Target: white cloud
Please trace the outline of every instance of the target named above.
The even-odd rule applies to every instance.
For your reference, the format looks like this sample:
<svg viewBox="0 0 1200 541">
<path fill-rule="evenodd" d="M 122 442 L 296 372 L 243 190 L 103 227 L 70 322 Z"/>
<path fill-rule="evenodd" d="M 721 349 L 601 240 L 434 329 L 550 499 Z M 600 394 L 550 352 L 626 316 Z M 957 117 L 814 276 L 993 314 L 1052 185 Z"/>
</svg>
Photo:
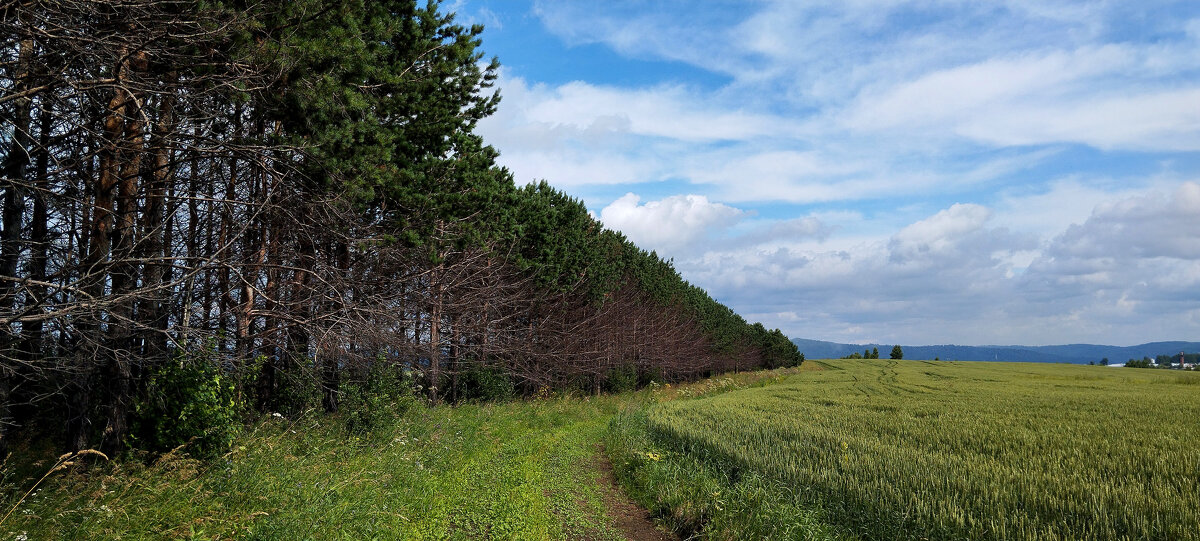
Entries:
<svg viewBox="0 0 1200 541">
<path fill-rule="evenodd" d="M 478 24 L 484 25 L 487 29 L 496 30 L 504 29 L 503 19 L 494 11 L 486 7 L 477 7 L 471 6 L 467 0 L 454 0 L 452 3 L 444 8 L 445 12 L 455 13 L 455 23 L 467 26 Z"/>
<path fill-rule="evenodd" d="M 980 62 L 931 72 L 916 79 L 887 88 L 869 90 L 860 95 L 842 118 L 849 128 L 857 130 L 919 130 L 931 136 L 952 134 L 1000 146 L 1077 142 L 1105 149 L 1200 150 L 1200 86 L 1177 87 L 1177 83 L 1159 81 L 1174 70 L 1197 67 L 1197 60 L 1163 62 L 1177 53 L 1154 46 L 1107 45 L 1085 47 L 1071 51 L 1053 50 L 1004 58 L 990 58 Z M 1114 86 L 1113 78 L 1124 79 Z"/>
<path fill-rule="evenodd" d="M 636 183 L 658 178 L 662 173 L 654 169 L 652 163 L 615 152 L 588 152 L 583 150 L 565 149 L 558 152 L 520 151 L 502 154 L 501 163 L 516 172 L 518 183 L 524 183 L 542 179 L 553 180 L 552 184 L 559 187 L 574 187 Z"/>
<path fill-rule="evenodd" d="M 1042 144 L 1062 142 L 1078 142 L 1102 149 L 1165 151 L 1198 151 L 1200 145 L 1200 87 L 1127 96 L 1095 98 L 1028 105 L 1016 105 L 976 116 L 957 126 L 958 133 L 971 138 L 1003 146 Z"/>
<path fill-rule="evenodd" d="M 846 118 L 847 125 L 861 129 L 881 129 L 929 124 L 939 124 L 971 114 L 980 109 L 1001 105 L 1013 98 L 1037 93 L 1058 92 L 1062 85 L 1123 67 L 1130 62 L 1128 51 L 1115 45 L 1068 54 L 1060 51 L 1038 54 L 1023 54 L 1014 58 L 990 58 L 978 63 L 935 71 L 896 86 L 866 92 L 858 97 Z"/>
<path fill-rule="evenodd" d="M 712 231 L 730 226 L 746 214 L 742 210 L 719 203 L 710 203 L 706 197 L 698 195 L 683 195 L 667 197 L 661 200 L 641 203 L 641 197 L 629 192 L 601 210 L 600 219 L 606 227 L 621 231 L 631 240 L 644 249 L 666 251 L 690 245 L 702 239 Z"/>
<path fill-rule="evenodd" d="M 734 247 L 759 247 L 768 246 L 777 247 L 801 245 L 808 241 L 824 242 L 832 233 L 834 229 L 815 216 L 807 216 L 779 221 L 770 221 L 740 235 L 730 238 L 727 244 Z"/>
<path fill-rule="evenodd" d="M 991 216 L 991 211 L 984 206 L 973 204 L 956 204 L 948 209 L 939 212 L 933 216 L 910 225 L 902 229 L 891 238 L 888 246 L 891 262 L 902 263 L 936 257 L 940 259 L 955 255 L 963 239 L 980 230 Z"/>
<path fill-rule="evenodd" d="M 501 151 L 500 163 L 514 171 L 519 181 L 546 179 L 559 186 L 575 187 L 593 184 L 630 184 L 659 181 L 691 171 L 689 164 L 701 160 L 706 149 L 733 141 L 739 146 L 769 136 L 775 137 L 795 129 L 774 117 L 725 109 L 703 97 L 678 86 L 665 86 L 637 89 L 623 89 L 572 82 L 557 86 L 531 83 L 503 72 L 498 84 L 504 99 L 496 115 L 479 122 L 478 132 Z"/>
<path fill-rule="evenodd" d="M 1200 300 L 1200 210 L 1200 183 L 1183 183 L 1170 192 L 1144 191 L 1135 196 L 1096 205 L 1090 218 L 1044 238 L 993 225 L 1002 222 L 996 210 L 976 204 L 956 204 L 914 222 L 887 236 L 848 239 L 831 236 L 819 247 L 800 248 L 764 245 L 726 248 L 676 262 L 683 273 L 722 299 L 733 299 L 734 308 L 764 319 L 764 324 L 781 327 L 791 335 L 845 341 L 870 339 L 914 343 L 1008 343 L 1039 344 L 1090 341 L 1125 344 L 1183 336 L 1195 321 L 1194 307 Z M 1032 254 L 1035 263 L 1015 274 L 1013 254 Z"/>
<path fill-rule="evenodd" d="M 701 16 L 711 10 L 675 9 L 617 2 L 603 10 L 592 4 L 566 1 L 540 3 L 538 13 L 549 29 L 573 43 L 603 43 L 626 55 L 678 61 L 734 76 L 731 84 L 713 95 L 752 96 L 760 107 L 764 98 L 818 120 L 827 135 L 835 125 L 858 131 L 903 130 L 909 139 L 954 136 L 998 146 L 1076 142 L 1107 149 L 1195 150 L 1200 147 L 1200 108 L 1193 107 L 1200 88 L 1180 81 L 1180 74 L 1199 69 L 1197 23 L 1161 21 L 1158 25 L 1179 27 L 1171 38 L 1141 42 L 1106 43 L 1099 39 L 1105 29 L 1138 12 L 1118 4 L 1010 1 L 1003 5 L 913 1 L 800 2 L 780 0 L 726 12 L 724 21 Z M 753 117 L 720 117 L 736 110 L 709 115 L 722 133 L 730 134 L 755 122 Z M 669 127 L 668 136 L 712 137 L 701 121 Z M 915 15 L 918 21 L 904 27 L 893 23 Z"/>
<path fill-rule="evenodd" d="M 1200 232 L 1200 183 L 1184 182 L 1167 191 L 1152 189 L 1137 195 L 1098 205 L 1085 221 L 1070 226 L 1052 239 L 1019 280 L 1022 303 L 1013 304 L 1015 309 L 1045 321 L 1056 315 L 1063 317 L 1058 327 L 1083 334 L 1089 332 L 1124 338 L 1125 343 L 1142 341 L 1142 337 L 1186 336 L 1198 321 L 1196 306 L 1200 306 L 1200 249 L 1196 242 Z"/>
<path fill-rule="evenodd" d="M 695 3 L 689 0 L 676 0 L 648 3 L 638 0 L 611 0 L 601 3 L 560 0 L 540 0 L 535 3 L 534 11 L 547 29 L 571 45 L 602 43 L 622 54 L 637 58 L 661 58 L 679 61 L 718 71 L 733 73 L 745 70 L 745 64 L 730 57 L 731 33 L 725 28 L 730 22 L 723 12 L 707 9 L 695 9 Z M 735 6 L 735 10 L 742 11 L 742 6 Z"/>
<path fill-rule="evenodd" d="M 1049 257 L 1089 260 L 1108 260 L 1119 261 L 1164 258 L 1200 261 L 1200 183 L 1188 182 L 1180 185 L 1170 194 L 1155 192 L 1098 206 L 1085 223 L 1070 226 L 1053 244 L 1048 251 Z"/>
<path fill-rule="evenodd" d="M 480 123 L 480 131 L 522 182 L 539 177 L 575 192 L 593 190 L 601 219 L 640 244 L 674 258 L 683 275 L 740 311 L 796 336 L 841 340 L 984 343 L 1134 342 L 1178 338 L 1200 326 L 1200 189 L 1193 181 L 1200 146 L 1200 4 L 1011 0 L 987 3 L 918 0 L 768 1 L 731 6 L 715 15 L 681 0 L 663 3 L 539 1 L 535 16 L 569 45 L 602 44 L 630 59 L 684 62 L 727 77 L 728 83 L 665 81 L 629 88 L 601 79 L 547 85 L 503 72 L 499 85 L 505 98 L 497 115 Z M 633 194 L 680 192 L 648 202 Z"/>
<path fill-rule="evenodd" d="M 550 95 L 529 107 L 525 116 L 531 121 L 552 124 L 560 124 L 583 128 L 591 127 L 599 120 L 621 128 L 631 134 L 695 142 L 745 139 L 778 132 L 779 121 L 764 115 L 749 114 L 729 108 L 703 104 L 704 99 L 679 86 L 658 86 L 633 90 L 599 86 L 577 81 L 554 88 Z"/>
</svg>

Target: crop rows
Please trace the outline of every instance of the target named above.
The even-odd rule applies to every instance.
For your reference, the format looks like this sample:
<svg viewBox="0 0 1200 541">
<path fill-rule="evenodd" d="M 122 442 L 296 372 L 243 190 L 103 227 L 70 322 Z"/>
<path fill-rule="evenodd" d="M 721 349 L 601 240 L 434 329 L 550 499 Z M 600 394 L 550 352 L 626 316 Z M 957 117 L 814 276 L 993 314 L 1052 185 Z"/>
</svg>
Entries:
<svg viewBox="0 0 1200 541">
<path fill-rule="evenodd" d="M 662 403 L 649 411 L 649 430 L 667 446 L 721 464 L 734 475 L 747 470 L 785 481 L 799 500 L 823 510 L 828 521 L 866 538 L 1079 539 L 1200 539 L 1200 379 L 1191 374 L 1077 366 L 992 363 L 937 363 L 874 360 L 828 362 L 825 370 L 800 373 L 778 385 L 742 390 L 703 399 Z"/>
</svg>

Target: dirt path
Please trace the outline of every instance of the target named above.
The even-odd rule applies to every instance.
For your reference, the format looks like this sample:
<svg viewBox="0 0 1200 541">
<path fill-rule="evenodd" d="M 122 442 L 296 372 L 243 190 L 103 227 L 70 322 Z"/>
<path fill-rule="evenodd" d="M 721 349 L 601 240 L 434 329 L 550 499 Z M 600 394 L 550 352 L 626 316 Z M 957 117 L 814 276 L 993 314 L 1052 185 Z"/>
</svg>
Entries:
<svg viewBox="0 0 1200 541">
<path fill-rule="evenodd" d="M 601 446 L 597 445 L 595 461 L 600 472 L 599 483 L 603 492 L 605 502 L 616 525 L 625 537 L 632 541 L 679 541 L 679 537 L 657 526 L 653 521 L 649 511 L 641 507 L 627 497 L 618 486 L 611 462 Z"/>
</svg>

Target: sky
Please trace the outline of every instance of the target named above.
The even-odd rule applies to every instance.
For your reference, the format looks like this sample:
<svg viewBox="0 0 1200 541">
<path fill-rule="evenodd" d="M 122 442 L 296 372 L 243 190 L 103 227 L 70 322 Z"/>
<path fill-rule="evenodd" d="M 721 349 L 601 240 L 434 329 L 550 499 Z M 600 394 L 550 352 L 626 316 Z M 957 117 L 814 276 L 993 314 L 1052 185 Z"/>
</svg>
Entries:
<svg viewBox="0 0 1200 541">
<path fill-rule="evenodd" d="M 774 1 L 462 0 L 443 4 L 463 23 L 484 24 L 482 50 L 501 61 L 499 110 L 477 127 L 520 185 L 542 179 L 582 200 L 602 223 L 673 262 L 683 277 L 747 318 L 795 337 L 854 343 L 1042 345 L 1072 343 L 1128 345 L 1160 340 L 1200 340 L 1200 2 L 1009 0 L 1005 1 L 897 0 Z"/>
</svg>

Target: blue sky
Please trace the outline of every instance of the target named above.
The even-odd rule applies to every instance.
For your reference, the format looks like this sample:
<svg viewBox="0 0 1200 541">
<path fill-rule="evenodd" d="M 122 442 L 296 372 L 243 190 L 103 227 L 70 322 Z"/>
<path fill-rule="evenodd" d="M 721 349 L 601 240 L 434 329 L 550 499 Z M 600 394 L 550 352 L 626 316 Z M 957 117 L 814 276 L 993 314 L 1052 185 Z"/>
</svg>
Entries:
<svg viewBox="0 0 1200 541">
<path fill-rule="evenodd" d="M 1200 338 L 1200 2 L 1112 2 L 880 0 L 800 1 L 529 1 L 463 0 L 444 4 L 464 22 L 485 24 L 483 50 L 502 61 L 500 111 L 478 127 L 521 183 L 542 179 L 582 199 L 605 225 L 673 260 L 682 275 L 743 315 L 793 336 L 837 341 L 918 344 L 1043 344 L 1084 342 L 1126 345 L 1155 340 Z"/>
</svg>

